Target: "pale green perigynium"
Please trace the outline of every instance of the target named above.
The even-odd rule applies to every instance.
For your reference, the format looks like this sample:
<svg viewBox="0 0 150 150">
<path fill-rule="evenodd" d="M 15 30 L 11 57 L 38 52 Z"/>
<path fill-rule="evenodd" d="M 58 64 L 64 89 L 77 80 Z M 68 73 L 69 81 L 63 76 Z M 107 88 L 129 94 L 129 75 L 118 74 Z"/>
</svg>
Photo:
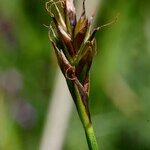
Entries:
<svg viewBox="0 0 150 150">
<path fill-rule="evenodd" d="M 91 66 L 94 54 L 95 54 L 95 33 L 99 28 L 93 30 L 91 29 L 93 17 L 92 16 L 89 20 L 86 16 L 85 11 L 85 0 L 83 0 L 83 11 L 78 21 L 77 22 L 76 15 L 76 11 L 74 5 L 73 0 L 60 0 L 56 2 L 52 0 L 46 3 L 46 9 L 50 14 L 52 21 L 49 27 L 49 37 L 51 41 L 55 51 L 57 58 L 59 66 L 63 74 L 66 79 L 70 92 L 74 101 L 85 131 L 89 148 L 91 150 L 98 150 L 97 142 L 95 136 L 94 131 L 92 125 L 90 113 L 88 104 L 89 98 L 89 73 Z"/>
</svg>

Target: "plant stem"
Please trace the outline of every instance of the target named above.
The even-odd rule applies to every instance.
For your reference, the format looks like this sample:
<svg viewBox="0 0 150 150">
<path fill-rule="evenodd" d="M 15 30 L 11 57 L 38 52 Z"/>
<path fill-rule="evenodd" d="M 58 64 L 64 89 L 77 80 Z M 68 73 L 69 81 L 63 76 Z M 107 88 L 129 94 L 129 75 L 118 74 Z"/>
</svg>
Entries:
<svg viewBox="0 0 150 150">
<path fill-rule="evenodd" d="M 86 109 L 83 103 L 83 101 L 81 97 L 80 92 L 79 92 L 77 87 L 75 85 L 76 100 L 76 105 L 78 113 L 84 128 L 85 132 L 88 145 L 89 149 L 90 150 L 98 150 L 98 146 L 94 131 L 92 125 L 90 118 L 90 117 L 87 113 Z"/>
<path fill-rule="evenodd" d="M 88 144 L 89 148 L 89 150 L 98 150 L 98 146 L 94 131 L 92 125 L 89 127 L 85 128 L 85 132 Z"/>
</svg>

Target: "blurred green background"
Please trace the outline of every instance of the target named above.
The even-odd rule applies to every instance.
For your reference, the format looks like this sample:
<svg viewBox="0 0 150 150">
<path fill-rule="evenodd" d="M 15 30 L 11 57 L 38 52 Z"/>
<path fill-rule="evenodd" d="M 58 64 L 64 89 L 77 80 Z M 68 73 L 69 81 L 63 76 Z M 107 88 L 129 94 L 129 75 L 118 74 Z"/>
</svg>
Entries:
<svg viewBox="0 0 150 150">
<path fill-rule="evenodd" d="M 93 119 L 94 126 L 99 145 L 101 150 L 150 150 L 150 1 L 146 0 L 141 1 L 137 0 L 128 0 L 124 1 L 120 0 L 102 0 L 96 21 L 96 25 L 102 25 L 113 18 L 118 13 L 120 13 L 118 22 L 110 27 L 97 33 L 97 51 L 91 72 L 91 80 L 90 107 Z M 53 90 L 55 83 L 55 77 L 57 65 L 56 59 L 47 36 L 47 30 L 42 24 L 49 24 L 50 18 L 44 8 L 45 1 L 39 0 L 0 0 L 0 150 L 38 150 L 40 145 L 47 112 Z M 63 146 L 63 150 L 86 150 L 87 146 L 83 129 L 74 107 L 69 124 Z"/>
</svg>

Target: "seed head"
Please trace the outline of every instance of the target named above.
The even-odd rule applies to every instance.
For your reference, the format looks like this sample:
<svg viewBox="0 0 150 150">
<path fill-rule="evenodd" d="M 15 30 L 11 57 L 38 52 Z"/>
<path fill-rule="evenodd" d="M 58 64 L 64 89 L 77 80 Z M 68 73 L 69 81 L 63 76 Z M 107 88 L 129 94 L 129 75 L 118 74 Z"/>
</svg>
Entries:
<svg viewBox="0 0 150 150">
<path fill-rule="evenodd" d="M 83 0 L 83 10 L 80 18 L 77 21 L 76 11 L 73 0 L 60 0 L 56 2 L 52 0 L 46 3 L 46 8 L 48 12 L 49 12 L 52 19 L 52 21 L 49 28 L 49 36 L 56 54 L 59 66 L 60 66 L 61 70 L 65 77 L 66 78 L 69 89 L 76 104 L 75 86 L 78 89 L 80 96 L 85 107 L 85 108 L 90 120 L 90 115 L 88 107 L 88 103 L 89 83 L 89 73 L 91 66 L 94 54 L 95 54 L 95 44 L 96 46 L 95 34 L 98 29 L 94 29 L 92 32 L 92 24 L 93 16 L 89 19 L 87 18 L 85 8 L 85 0 Z"/>
</svg>

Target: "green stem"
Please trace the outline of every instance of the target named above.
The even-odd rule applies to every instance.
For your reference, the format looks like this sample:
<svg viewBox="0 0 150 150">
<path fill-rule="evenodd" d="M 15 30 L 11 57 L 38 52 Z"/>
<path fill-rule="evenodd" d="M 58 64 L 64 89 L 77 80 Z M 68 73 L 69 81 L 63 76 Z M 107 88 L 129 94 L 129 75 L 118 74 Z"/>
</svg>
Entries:
<svg viewBox="0 0 150 150">
<path fill-rule="evenodd" d="M 89 127 L 85 128 L 85 132 L 88 144 L 89 148 L 89 150 L 98 150 L 98 146 L 94 131 L 92 125 Z"/>
<path fill-rule="evenodd" d="M 88 115 L 87 114 L 86 108 L 85 107 L 81 98 L 80 93 L 76 85 L 75 85 L 76 101 L 76 105 L 78 112 L 80 118 L 84 128 L 85 132 L 88 145 L 89 149 L 90 150 L 98 150 L 98 146 L 94 131 L 92 125 L 91 121 Z"/>
</svg>

